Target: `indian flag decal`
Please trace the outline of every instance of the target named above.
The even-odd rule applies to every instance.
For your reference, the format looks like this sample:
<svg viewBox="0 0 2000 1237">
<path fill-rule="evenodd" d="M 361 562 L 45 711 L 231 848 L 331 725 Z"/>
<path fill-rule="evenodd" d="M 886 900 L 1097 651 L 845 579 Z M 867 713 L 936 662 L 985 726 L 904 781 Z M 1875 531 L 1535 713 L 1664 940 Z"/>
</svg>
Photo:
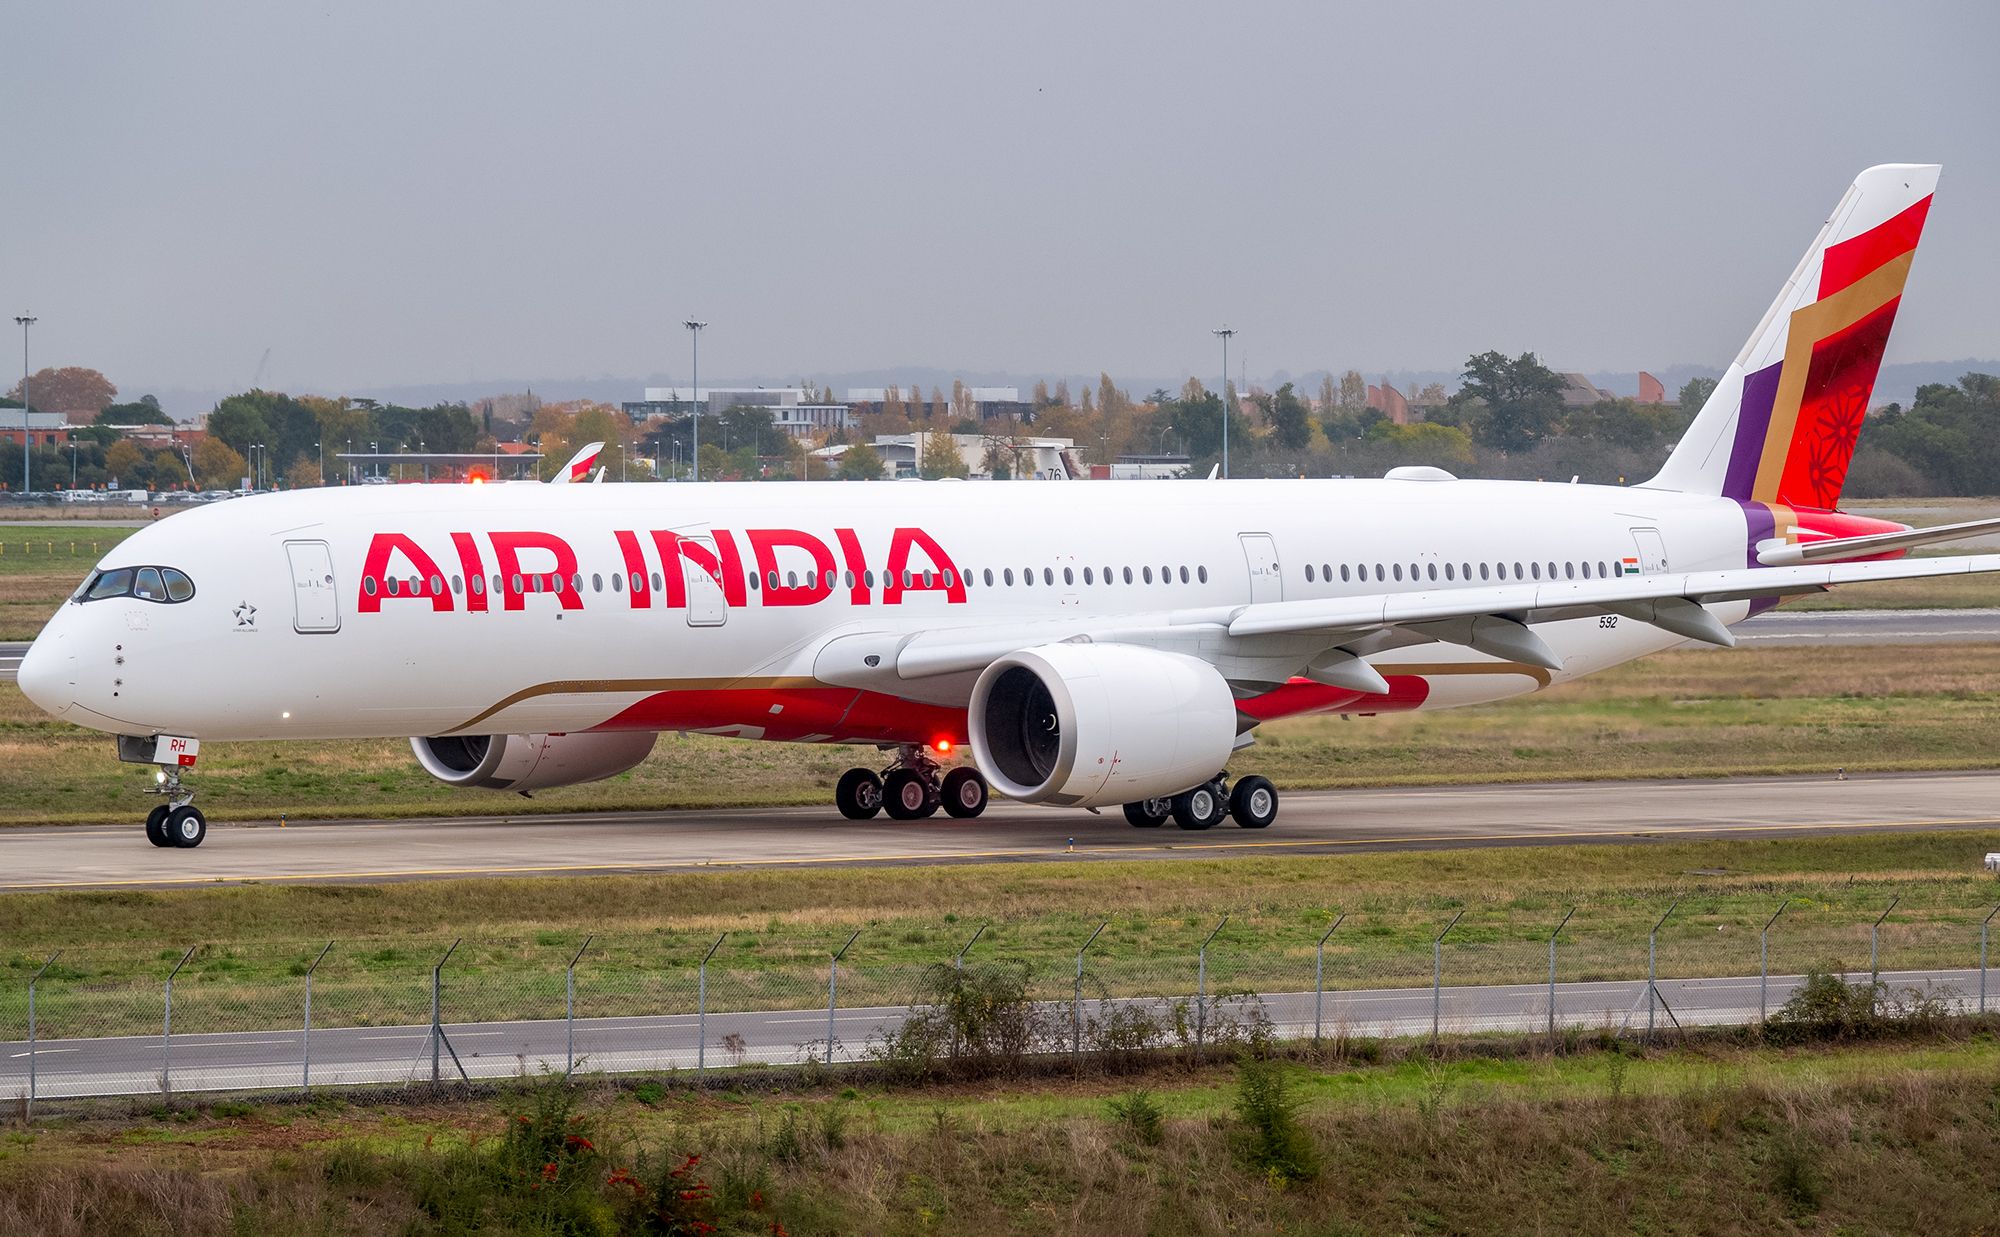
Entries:
<svg viewBox="0 0 2000 1237">
<path fill-rule="evenodd" d="M 1621 560 L 1622 574 L 1628 576 L 1640 574 L 1639 560 L 1635 557 L 1626 557 Z"/>
</svg>

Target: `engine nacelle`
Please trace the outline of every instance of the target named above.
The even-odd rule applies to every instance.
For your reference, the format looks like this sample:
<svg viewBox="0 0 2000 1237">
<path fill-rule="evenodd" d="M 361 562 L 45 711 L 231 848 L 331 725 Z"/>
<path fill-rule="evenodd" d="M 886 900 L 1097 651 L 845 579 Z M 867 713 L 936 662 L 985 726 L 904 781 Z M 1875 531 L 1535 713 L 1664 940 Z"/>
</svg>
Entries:
<svg viewBox="0 0 2000 1237">
<path fill-rule="evenodd" d="M 647 757 L 658 736 L 649 730 L 599 733 L 425 737 L 412 738 L 411 745 L 420 764 L 429 774 L 453 786 L 520 791 L 577 784 L 607 778 L 635 767 Z"/>
<path fill-rule="evenodd" d="M 1223 768 L 1238 736 L 1237 711 L 1228 685 L 1212 665 L 1190 656 L 1113 643 L 1058 643 L 1017 651 L 990 664 L 975 683 L 968 712 L 970 742 L 979 768 L 993 788 L 1018 801 L 1091 807 L 1177 794 L 1207 780 Z"/>
</svg>

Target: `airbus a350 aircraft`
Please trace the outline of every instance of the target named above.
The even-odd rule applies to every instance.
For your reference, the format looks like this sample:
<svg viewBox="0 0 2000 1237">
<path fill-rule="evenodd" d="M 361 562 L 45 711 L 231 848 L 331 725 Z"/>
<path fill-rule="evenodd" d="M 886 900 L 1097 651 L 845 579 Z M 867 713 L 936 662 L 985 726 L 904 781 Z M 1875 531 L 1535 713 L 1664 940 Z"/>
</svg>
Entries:
<svg viewBox="0 0 2000 1237">
<path fill-rule="evenodd" d="M 641 762 L 662 730 L 877 747 L 895 753 L 887 771 L 849 770 L 834 795 L 847 817 L 978 816 L 991 786 L 1017 801 L 1086 808 L 1120 804 L 1133 826 L 1270 826 L 1279 796 L 1267 779 L 1220 772 L 1263 722 L 1306 713 L 1438 709 L 1524 694 L 1690 640 L 1730 646 L 1730 625 L 1783 599 L 1845 582 L 2000 570 L 2000 555 L 1896 561 L 1909 548 L 1999 526 L 2000 521 L 1921 531 L 1834 511 L 1939 172 L 1935 165 L 1871 167 L 1854 182 L 1660 473 L 1636 488 L 1462 480 L 1430 467 L 1397 468 L 1382 480 L 1041 484 L 403 486 L 295 491 L 190 511 L 138 532 L 106 556 L 34 643 L 18 672 L 21 688 L 47 712 L 117 736 L 119 759 L 159 765 L 147 834 L 156 845 L 199 846 L 207 829 L 186 778 L 205 741 L 409 736 L 424 769 L 454 786 L 524 791 L 609 777 Z"/>
</svg>

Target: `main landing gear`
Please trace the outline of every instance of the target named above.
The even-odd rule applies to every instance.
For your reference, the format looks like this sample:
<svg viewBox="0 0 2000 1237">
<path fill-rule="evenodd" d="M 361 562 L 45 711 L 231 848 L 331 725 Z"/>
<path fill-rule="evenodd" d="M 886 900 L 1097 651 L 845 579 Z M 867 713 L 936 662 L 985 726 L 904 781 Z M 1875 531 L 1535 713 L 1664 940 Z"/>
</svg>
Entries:
<svg viewBox="0 0 2000 1237">
<path fill-rule="evenodd" d="M 195 848 L 205 840 L 207 824 L 204 814 L 192 805 L 193 791 L 183 785 L 178 767 L 162 766 L 159 782 L 151 792 L 165 797 L 167 801 L 154 807 L 146 816 L 145 827 L 147 839 L 156 847 Z"/>
<path fill-rule="evenodd" d="M 988 783 L 975 768 L 963 767 L 943 771 L 924 745 L 904 745 L 899 748 L 897 761 L 879 775 L 866 768 L 849 769 L 838 781 L 835 793 L 836 804 L 843 816 L 851 820 L 867 820 L 884 810 L 894 820 L 926 819 L 942 807 L 949 816 L 964 819 L 978 817 L 988 805 Z"/>
<path fill-rule="evenodd" d="M 1170 818 L 1184 830 L 1207 830 L 1233 816 L 1240 827 L 1254 829 L 1268 828 L 1277 816 L 1278 796 L 1273 783 L 1259 775 L 1238 779 L 1232 788 L 1225 775 L 1219 772 L 1214 779 L 1174 796 L 1142 800 L 1124 805 L 1123 810 L 1128 822 L 1135 827 L 1147 828 L 1160 827 Z"/>
</svg>

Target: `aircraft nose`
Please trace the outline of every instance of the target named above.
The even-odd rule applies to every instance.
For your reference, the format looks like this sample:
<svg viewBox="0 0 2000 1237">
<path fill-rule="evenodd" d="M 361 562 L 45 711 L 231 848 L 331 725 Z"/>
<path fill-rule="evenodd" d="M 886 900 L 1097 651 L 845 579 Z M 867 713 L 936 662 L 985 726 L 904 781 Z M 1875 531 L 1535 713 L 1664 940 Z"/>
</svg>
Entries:
<svg viewBox="0 0 2000 1237">
<path fill-rule="evenodd" d="M 46 712 L 60 716 L 74 704 L 74 657 L 69 647 L 67 634 L 46 630 L 29 647 L 17 670 L 17 685 L 28 699 Z"/>
</svg>

